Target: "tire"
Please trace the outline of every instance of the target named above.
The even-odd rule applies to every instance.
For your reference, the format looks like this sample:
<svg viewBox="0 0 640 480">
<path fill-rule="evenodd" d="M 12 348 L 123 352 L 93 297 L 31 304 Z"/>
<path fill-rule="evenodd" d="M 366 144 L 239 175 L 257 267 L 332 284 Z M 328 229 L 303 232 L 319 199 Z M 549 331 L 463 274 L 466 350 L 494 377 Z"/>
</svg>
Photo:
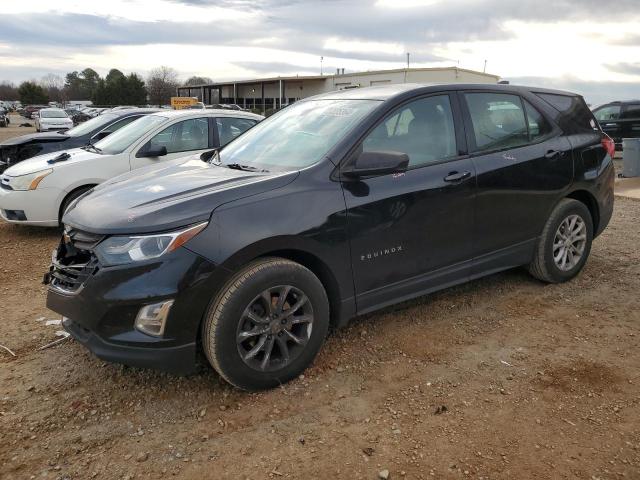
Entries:
<svg viewBox="0 0 640 480">
<path fill-rule="evenodd" d="M 241 389 L 253 391 L 276 387 L 298 376 L 313 362 L 323 343 L 329 329 L 329 305 L 325 289 L 319 279 L 307 268 L 290 260 L 274 257 L 261 259 L 249 264 L 236 274 L 215 297 L 211 303 L 202 324 L 203 350 L 210 364 L 229 383 Z M 284 292 L 285 297 L 279 310 L 279 300 Z M 274 314 L 269 318 L 268 308 L 273 308 Z M 304 340 L 301 345 L 292 339 Z M 270 354 L 265 353 L 271 345 Z"/>
<path fill-rule="evenodd" d="M 573 199 L 565 198 L 554 209 L 546 223 L 535 251 L 533 261 L 529 264 L 528 269 L 531 275 L 540 280 L 549 283 L 561 283 L 572 279 L 581 271 L 585 264 L 589 255 L 593 238 L 593 221 L 589 210 L 583 203 Z M 578 259 L 577 253 L 581 252 Z M 576 232 L 574 236 L 571 232 Z"/>
<path fill-rule="evenodd" d="M 88 187 L 79 189 L 70 193 L 63 201 L 60 208 L 59 215 L 59 223 L 62 224 L 62 218 L 72 202 L 84 194 L 93 187 L 89 185 Z"/>
</svg>

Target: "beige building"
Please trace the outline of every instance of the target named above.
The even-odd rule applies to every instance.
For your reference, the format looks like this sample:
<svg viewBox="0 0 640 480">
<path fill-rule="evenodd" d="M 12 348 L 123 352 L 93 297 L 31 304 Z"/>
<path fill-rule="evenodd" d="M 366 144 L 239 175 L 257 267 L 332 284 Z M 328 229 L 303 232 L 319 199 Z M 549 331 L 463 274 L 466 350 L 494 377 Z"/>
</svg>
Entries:
<svg viewBox="0 0 640 480">
<path fill-rule="evenodd" d="M 337 72 L 331 75 L 313 76 L 292 76 L 224 82 L 178 88 L 178 96 L 195 97 L 206 104 L 237 104 L 245 108 L 256 108 L 266 110 L 280 107 L 317 94 L 338 90 L 389 84 L 411 83 L 432 84 L 457 83 L 498 83 L 500 76 L 454 67 L 445 68 L 415 68 L 347 73 Z"/>
</svg>

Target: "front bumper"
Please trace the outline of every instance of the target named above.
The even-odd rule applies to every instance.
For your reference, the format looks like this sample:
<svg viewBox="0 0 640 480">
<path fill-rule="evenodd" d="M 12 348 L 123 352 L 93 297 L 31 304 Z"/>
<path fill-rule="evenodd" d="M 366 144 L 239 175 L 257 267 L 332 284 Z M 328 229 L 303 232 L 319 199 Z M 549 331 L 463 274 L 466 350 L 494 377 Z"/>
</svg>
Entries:
<svg viewBox="0 0 640 480">
<path fill-rule="evenodd" d="M 60 201 L 64 194 L 62 190 L 51 188 L 40 188 L 28 191 L 10 190 L 0 187 L 0 216 L 7 222 L 26 225 L 49 226 L 53 227 L 58 226 L 58 213 Z M 11 212 L 22 211 L 27 220 L 17 220 Z"/>
<path fill-rule="evenodd" d="M 195 369 L 198 337 L 201 320 L 220 280 L 222 272 L 212 263 L 184 248 L 180 248 L 164 257 L 148 262 L 111 267 L 96 266 L 79 288 L 71 292 L 50 285 L 47 297 L 47 307 L 65 317 L 64 328 L 75 338 L 101 359 L 137 367 L 150 368 L 176 373 L 189 373 Z M 141 307 L 173 298 L 174 303 L 170 311 L 163 337 L 154 337 L 134 329 L 134 321 Z"/>
</svg>

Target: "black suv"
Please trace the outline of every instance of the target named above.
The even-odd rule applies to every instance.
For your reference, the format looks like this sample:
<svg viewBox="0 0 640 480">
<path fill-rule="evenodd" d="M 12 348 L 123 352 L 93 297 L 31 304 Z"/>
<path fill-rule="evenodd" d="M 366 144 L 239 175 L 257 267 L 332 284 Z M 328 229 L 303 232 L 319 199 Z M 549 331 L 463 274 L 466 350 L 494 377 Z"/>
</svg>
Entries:
<svg viewBox="0 0 640 480">
<path fill-rule="evenodd" d="M 0 173 L 16 163 L 38 155 L 58 151 L 80 147 L 97 141 L 142 116 L 159 111 L 158 109 L 136 109 L 122 110 L 103 114 L 63 132 L 46 132 L 29 134 L 11 138 L 0 143 Z"/>
<path fill-rule="evenodd" d="M 460 85 L 438 86 L 398 85 L 338 91 L 306 99 L 278 112 L 219 150 L 126 174 L 101 185 L 71 205 L 64 217 L 65 232 L 44 282 L 49 284 L 47 306 L 64 316 L 64 328 L 101 358 L 130 365 L 184 372 L 194 368 L 197 351 L 203 350 L 212 366 L 229 382 L 244 389 L 272 388 L 297 376 L 314 360 L 331 326 L 340 327 L 354 316 L 502 270 L 525 265 L 536 278 L 546 282 L 565 282 L 578 274 L 587 260 L 593 239 L 607 226 L 613 211 L 613 142 L 601 131 L 582 97 L 571 93 L 502 85 Z"/>
<path fill-rule="evenodd" d="M 633 100 L 635 101 L 614 102 L 601 106 L 593 110 L 594 115 L 600 124 L 603 131 L 613 138 L 617 150 L 622 150 L 622 140 L 625 138 L 640 138 L 640 100 Z"/>
</svg>

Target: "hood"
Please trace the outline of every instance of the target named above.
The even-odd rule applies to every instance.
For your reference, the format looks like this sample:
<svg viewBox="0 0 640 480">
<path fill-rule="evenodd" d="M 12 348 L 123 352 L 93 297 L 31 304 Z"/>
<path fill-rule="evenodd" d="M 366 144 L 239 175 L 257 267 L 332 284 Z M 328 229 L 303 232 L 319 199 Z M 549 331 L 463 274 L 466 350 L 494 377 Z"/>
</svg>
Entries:
<svg viewBox="0 0 640 480">
<path fill-rule="evenodd" d="M 109 155 L 103 155 L 80 148 L 62 150 L 40 155 L 20 162 L 7 169 L 4 173 L 10 176 L 19 176 L 50 168 L 56 168 L 73 164 L 90 159 L 94 159 L 97 157 L 106 157 Z M 69 159 L 51 164 L 48 161 L 64 153 L 68 153 L 71 157 Z"/>
<path fill-rule="evenodd" d="M 49 132 L 44 132 L 42 133 L 36 133 L 19 136 L 0 142 L 0 147 L 20 145 L 32 143 L 41 143 L 58 142 L 66 140 L 71 137 L 63 133 Z"/>
<path fill-rule="evenodd" d="M 168 162 L 164 164 L 136 170 L 110 180 L 98 186 L 72 206 L 63 218 L 64 223 L 78 229 L 101 234 L 118 234 L 160 232 L 207 220 L 218 206 L 237 199 L 258 194 L 287 185 L 297 177 L 298 172 L 257 173 L 230 169 L 205 163 L 197 157 L 188 157 Z"/>
</svg>

